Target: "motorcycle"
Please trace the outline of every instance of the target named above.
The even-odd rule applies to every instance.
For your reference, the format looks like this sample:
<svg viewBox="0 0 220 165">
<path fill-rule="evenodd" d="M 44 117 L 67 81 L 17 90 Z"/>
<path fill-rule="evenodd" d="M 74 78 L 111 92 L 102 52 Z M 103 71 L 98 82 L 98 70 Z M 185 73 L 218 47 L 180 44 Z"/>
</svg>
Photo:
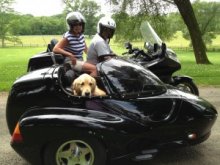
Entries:
<svg viewBox="0 0 220 165">
<path fill-rule="evenodd" d="M 199 97 L 179 90 L 172 86 L 164 84 L 150 71 L 142 67 L 128 62 L 119 58 L 111 58 L 96 65 L 99 77 L 96 77 L 97 85 L 107 92 L 107 96 L 75 96 L 71 90 L 71 85 L 66 78 L 66 73 L 70 70 L 65 70 L 65 67 L 60 57 L 49 52 L 43 52 L 36 55 L 29 60 L 29 71 L 24 75 L 15 81 L 9 93 L 6 110 L 6 119 L 8 128 L 11 135 L 11 147 L 31 164 L 57 165 L 72 164 L 106 165 L 113 161 L 123 159 L 133 163 L 141 161 L 153 159 L 160 151 L 195 145 L 203 142 L 208 139 L 218 115 L 216 108 L 207 101 Z"/>
<path fill-rule="evenodd" d="M 142 36 L 145 40 L 144 47 L 147 51 L 143 50 L 144 49 L 133 48 L 131 43 L 129 42 L 125 43 L 125 48 L 128 49 L 128 52 L 123 53 L 123 57 L 127 59 L 129 62 L 133 62 L 138 64 L 150 70 L 151 71 L 161 79 L 164 83 L 169 84 L 183 91 L 197 95 L 199 95 L 199 91 L 198 88 L 191 77 L 187 76 L 179 75 L 172 76 L 174 75 L 172 74 L 181 69 L 181 65 L 180 62 L 177 57 L 176 53 L 172 50 L 166 47 L 166 44 L 162 42 L 160 38 L 149 23 L 149 22 L 145 21 L 141 23 L 140 29 Z"/>
</svg>

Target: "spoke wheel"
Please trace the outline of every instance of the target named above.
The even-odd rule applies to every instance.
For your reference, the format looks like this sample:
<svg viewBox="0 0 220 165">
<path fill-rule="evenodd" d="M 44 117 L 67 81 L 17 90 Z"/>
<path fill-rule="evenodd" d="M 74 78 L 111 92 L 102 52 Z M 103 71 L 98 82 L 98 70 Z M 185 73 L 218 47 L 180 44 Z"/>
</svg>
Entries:
<svg viewBox="0 0 220 165">
<path fill-rule="evenodd" d="M 101 142 L 97 139 L 93 137 L 77 136 L 78 137 L 73 137 L 65 138 L 56 140 L 48 143 L 45 148 L 44 155 L 44 163 L 42 164 L 49 165 L 102 165 L 106 164 L 107 155 L 106 153 L 106 149 Z"/>
<path fill-rule="evenodd" d="M 92 165 L 94 161 L 94 152 L 90 146 L 90 145 L 83 141 L 79 140 L 70 140 L 72 141 L 68 141 L 60 146 L 57 151 L 56 156 L 56 161 L 57 165 Z"/>
</svg>

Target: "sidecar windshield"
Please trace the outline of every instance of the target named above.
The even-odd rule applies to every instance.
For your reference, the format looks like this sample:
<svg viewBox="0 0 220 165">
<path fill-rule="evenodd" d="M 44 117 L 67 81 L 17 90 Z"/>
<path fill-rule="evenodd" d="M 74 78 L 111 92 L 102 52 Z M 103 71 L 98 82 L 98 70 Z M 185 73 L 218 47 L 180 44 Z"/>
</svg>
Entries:
<svg viewBox="0 0 220 165">
<path fill-rule="evenodd" d="M 149 22 L 147 21 L 143 21 L 141 24 L 140 29 L 142 36 L 146 43 L 151 44 L 151 45 L 158 44 L 160 46 L 162 45 L 162 41 L 155 31 L 151 26 Z"/>
<path fill-rule="evenodd" d="M 101 71 L 107 79 L 109 85 L 112 91 L 122 96 L 123 97 L 131 97 L 146 96 L 160 94 L 166 91 L 166 88 L 162 82 L 151 72 L 138 65 L 132 64 L 120 59 L 111 59 L 111 60 L 104 62 L 101 66 Z"/>
</svg>

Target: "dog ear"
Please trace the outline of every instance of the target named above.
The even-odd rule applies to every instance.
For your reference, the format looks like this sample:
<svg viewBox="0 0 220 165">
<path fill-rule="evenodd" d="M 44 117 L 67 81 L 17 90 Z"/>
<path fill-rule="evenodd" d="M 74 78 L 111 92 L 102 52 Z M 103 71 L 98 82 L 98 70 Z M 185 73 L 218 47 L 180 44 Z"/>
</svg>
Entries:
<svg viewBox="0 0 220 165">
<path fill-rule="evenodd" d="M 72 90 L 74 95 L 80 95 L 79 85 L 79 81 L 76 80 L 72 83 L 71 88 Z"/>
<path fill-rule="evenodd" d="M 94 93 L 96 86 L 96 82 L 95 78 L 91 77 L 92 87 L 91 91 L 92 89 L 92 93 Z"/>
</svg>

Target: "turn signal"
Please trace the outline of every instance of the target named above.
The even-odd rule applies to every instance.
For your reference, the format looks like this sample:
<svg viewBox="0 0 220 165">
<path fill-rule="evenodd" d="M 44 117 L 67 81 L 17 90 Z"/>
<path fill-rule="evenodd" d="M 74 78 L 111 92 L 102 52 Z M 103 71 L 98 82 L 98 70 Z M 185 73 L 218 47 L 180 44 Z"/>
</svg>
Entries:
<svg viewBox="0 0 220 165">
<path fill-rule="evenodd" d="M 23 141 L 23 140 L 22 136 L 20 132 L 20 127 L 18 122 L 15 128 L 12 136 L 11 143 L 19 143 Z"/>
<path fill-rule="evenodd" d="M 195 133 L 190 133 L 192 134 L 188 134 L 188 138 L 191 140 L 193 140 L 197 139 L 197 134 Z"/>
</svg>

